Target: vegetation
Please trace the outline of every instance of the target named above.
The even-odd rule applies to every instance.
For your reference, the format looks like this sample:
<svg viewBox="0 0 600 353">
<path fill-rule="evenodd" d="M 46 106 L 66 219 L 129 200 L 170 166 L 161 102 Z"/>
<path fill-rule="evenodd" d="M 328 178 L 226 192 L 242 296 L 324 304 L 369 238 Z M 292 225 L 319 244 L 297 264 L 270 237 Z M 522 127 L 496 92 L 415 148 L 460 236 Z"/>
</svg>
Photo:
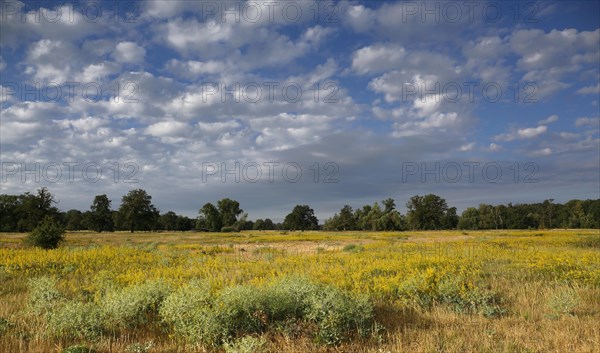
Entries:
<svg viewBox="0 0 600 353">
<path fill-rule="evenodd" d="M 320 225 L 311 206 L 298 204 L 285 218 L 283 223 L 274 223 L 270 218 L 248 221 L 248 214 L 243 212 L 238 201 L 227 198 L 218 201 L 216 206 L 211 203 L 204 204 L 199 210 L 198 217 L 193 219 L 169 211 L 161 215 L 152 202 L 152 197 L 141 189 L 133 190 L 123 197 L 119 211 L 111 210 L 111 200 L 105 195 L 96 195 L 89 211 L 70 210 L 61 213 L 55 206 L 54 196 L 45 188 L 40 188 L 35 196 L 29 193 L 18 195 L 0 195 L 0 232 L 30 232 L 47 216 L 51 217 L 69 231 L 88 230 L 99 232 L 111 232 L 116 230 L 143 231 L 187 231 L 192 230 L 216 232 L 222 231 L 235 232 L 250 230 L 314 230 L 321 229 L 329 231 L 389 231 L 462 229 L 466 230 L 497 229 L 600 228 L 600 200 L 572 200 L 562 204 L 555 203 L 550 199 L 534 204 L 482 205 L 468 208 L 459 216 L 455 207 L 449 207 L 446 200 L 436 195 L 413 196 L 408 200 L 406 216 L 396 210 L 396 201 L 391 198 L 355 209 L 345 204 L 340 211 Z"/>
<path fill-rule="evenodd" d="M 57 248 L 64 239 L 65 230 L 55 219 L 47 215 L 42 222 L 24 239 L 24 243 L 34 246 L 40 247 L 44 249 L 52 249 Z"/>
<path fill-rule="evenodd" d="M 89 348 L 100 353 L 112 351 L 184 352 L 261 352 L 351 351 L 356 352 L 427 352 L 443 350 L 449 352 L 481 351 L 500 352 L 594 351 L 600 332 L 596 323 L 600 318 L 600 262 L 597 230 L 474 231 L 342 232 L 300 231 L 283 234 L 278 231 L 245 231 L 237 233 L 142 233 L 131 236 L 130 231 L 110 233 L 69 232 L 62 246 L 52 251 L 21 246 L 22 233 L 2 234 L 0 245 L 0 318 L 0 350 L 10 352 L 48 352 Z"/>
</svg>

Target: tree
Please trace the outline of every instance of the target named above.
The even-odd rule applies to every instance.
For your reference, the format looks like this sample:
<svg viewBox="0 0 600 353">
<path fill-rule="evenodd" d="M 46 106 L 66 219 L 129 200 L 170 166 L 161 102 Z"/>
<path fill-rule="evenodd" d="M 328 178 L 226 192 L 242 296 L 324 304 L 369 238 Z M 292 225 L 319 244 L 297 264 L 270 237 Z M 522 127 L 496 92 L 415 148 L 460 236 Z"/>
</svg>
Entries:
<svg viewBox="0 0 600 353">
<path fill-rule="evenodd" d="M 237 217 L 243 213 L 243 211 L 240 207 L 239 202 L 228 198 L 225 198 L 218 201 L 218 209 L 221 216 L 221 226 L 223 227 L 234 226 L 238 220 Z"/>
<path fill-rule="evenodd" d="M 160 228 L 164 230 L 171 231 L 177 230 L 177 226 L 178 216 L 172 211 L 170 211 L 160 216 L 159 220 Z"/>
<path fill-rule="evenodd" d="M 348 205 L 346 205 L 340 210 L 339 219 L 339 226 L 340 230 L 346 231 L 347 230 L 355 230 L 356 228 L 356 221 L 354 216 L 352 207 Z"/>
<path fill-rule="evenodd" d="M 99 232 L 107 231 L 110 232 L 114 231 L 114 225 L 111 208 L 111 201 L 105 193 L 101 195 L 96 195 L 90 208 L 89 218 L 87 219 L 89 229 Z"/>
<path fill-rule="evenodd" d="M 448 216 L 452 217 L 452 222 L 454 222 L 455 210 L 454 211 L 454 216 L 448 214 L 449 209 L 444 199 L 434 194 L 429 194 L 424 196 L 414 195 L 407 203 L 408 210 L 407 215 L 409 225 L 412 229 L 429 230 L 435 230 L 442 229 L 448 224 Z"/>
<path fill-rule="evenodd" d="M 264 230 L 272 230 L 276 229 L 276 227 L 272 220 L 268 218 L 267 217 L 264 221 Z"/>
<path fill-rule="evenodd" d="M 219 210 L 211 203 L 206 203 L 199 211 L 199 215 L 198 222 L 199 224 L 198 229 L 205 229 L 209 231 L 217 232 L 221 230 L 222 226 L 222 219 Z"/>
<path fill-rule="evenodd" d="M 253 230 L 265 230 L 265 223 L 263 219 L 258 219 L 254 222 L 253 226 Z"/>
<path fill-rule="evenodd" d="M 292 211 L 292 212 L 287 215 L 286 216 L 283 223 L 283 228 L 290 230 L 314 230 L 318 229 L 318 220 L 314 214 L 314 210 L 307 205 L 296 205 Z"/>
<path fill-rule="evenodd" d="M 127 195 L 123 196 L 121 205 L 119 211 L 123 221 L 124 227 L 132 232 L 137 231 L 148 231 L 156 229 L 159 212 L 151 202 L 152 198 L 144 189 L 136 189 L 130 191 Z"/>
<path fill-rule="evenodd" d="M 73 231 L 84 229 L 83 220 L 83 213 L 80 211 L 75 209 L 71 209 L 65 213 L 64 218 L 66 230 Z"/>
<path fill-rule="evenodd" d="M 49 192 L 47 188 L 43 187 L 38 190 L 36 195 L 33 195 L 27 192 L 21 196 L 21 201 L 18 209 L 19 219 L 17 225 L 18 231 L 30 231 L 37 227 L 42 220 L 47 216 L 57 219 L 59 212 L 57 208 L 52 205 L 58 203 L 56 202 L 53 195 Z"/>
<path fill-rule="evenodd" d="M 458 223 L 458 228 L 461 229 L 475 230 L 479 229 L 480 220 L 479 219 L 479 210 L 473 207 L 469 207 L 463 211 Z"/>
<path fill-rule="evenodd" d="M 51 216 L 46 216 L 42 222 L 24 239 L 24 243 L 45 249 L 56 249 L 64 240 L 65 229 Z"/>
</svg>

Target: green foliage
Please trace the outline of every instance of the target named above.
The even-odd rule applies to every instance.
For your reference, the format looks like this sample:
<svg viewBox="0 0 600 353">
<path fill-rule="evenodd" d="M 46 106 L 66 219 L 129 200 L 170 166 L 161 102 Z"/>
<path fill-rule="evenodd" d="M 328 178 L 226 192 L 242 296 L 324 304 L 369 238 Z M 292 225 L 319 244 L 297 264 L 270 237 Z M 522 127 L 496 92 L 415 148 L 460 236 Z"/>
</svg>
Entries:
<svg viewBox="0 0 600 353">
<path fill-rule="evenodd" d="M 580 298 L 575 288 L 568 286 L 559 286 L 552 291 L 549 297 L 547 302 L 547 306 L 551 311 L 554 318 L 558 317 L 562 315 L 566 315 L 573 316 L 575 307 L 579 304 Z"/>
<path fill-rule="evenodd" d="M 29 245 L 40 247 L 44 249 L 56 249 L 64 240 L 65 229 L 53 218 L 48 216 L 24 239 L 24 242 Z"/>
<path fill-rule="evenodd" d="M 345 252 L 352 252 L 354 253 L 364 251 L 364 247 L 360 245 L 353 244 L 349 244 L 343 247 L 345 248 L 341 249 Z"/>
<path fill-rule="evenodd" d="M 106 194 L 95 196 L 93 203 L 91 206 L 91 211 L 87 220 L 87 225 L 89 229 L 99 232 L 107 231 L 109 232 L 114 231 L 114 225 L 112 216 L 111 205 L 111 200 L 109 200 Z"/>
<path fill-rule="evenodd" d="M 151 281 L 121 289 L 108 291 L 102 300 L 101 307 L 103 316 L 106 320 L 106 326 L 111 329 L 133 327 L 148 322 L 150 318 L 157 315 L 160 306 L 163 301 L 171 292 L 171 287 L 163 281 Z"/>
<path fill-rule="evenodd" d="M 6 332 L 11 328 L 15 325 L 14 324 L 8 320 L 4 318 L 0 317 L 0 335 L 4 334 Z"/>
<path fill-rule="evenodd" d="M 65 301 L 60 306 L 55 308 L 47 313 L 48 328 L 47 333 L 54 337 L 76 339 L 80 338 L 87 339 L 94 339 L 99 337 L 103 330 L 102 314 L 99 307 L 94 303 L 86 303 L 75 301 Z"/>
<path fill-rule="evenodd" d="M 27 284 L 29 293 L 28 300 L 28 308 L 35 314 L 42 314 L 47 312 L 59 305 L 65 299 L 61 292 L 57 288 L 57 282 L 53 278 L 47 277 L 39 277 L 30 279 Z"/>
<path fill-rule="evenodd" d="M 297 205 L 285 218 L 283 224 L 283 228 L 290 230 L 315 230 L 319 229 L 318 220 L 314 214 L 314 210 L 307 205 Z"/>
<path fill-rule="evenodd" d="M 238 230 L 234 227 L 230 226 L 225 226 L 227 227 L 222 227 L 220 231 L 223 232 L 228 233 L 235 232 Z"/>
<path fill-rule="evenodd" d="M 450 229 L 455 228 L 458 222 L 458 218 L 456 214 L 456 208 L 453 207 L 449 208 L 446 202 L 446 200 L 434 194 L 430 194 L 423 196 L 416 195 L 410 198 L 406 205 L 408 210 L 407 215 L 408 223 L 411 229 L 427 230 Z"/>
<path fill-rule="evenodd" d="M 262 337 L 245 336 L 234 340 L 230 342 L 225 342 L 224 347 L 226 353 L 261 353 L 265 352 L 266 339 Z"/>
<path fill-rule="evenodd" d="M 218 201 L 218 210 L 221 217 L 221 223 L 223 227 L 234 226 L 237 221 L 237 217 L 243 213 L 243 211 L 240 207 L 239 202 L 228 198 L 225 198 Z"/>
<path fill-rule="evenodd" d="M 355 298 L 333 287 L 318 285 L 302 278 L 291 277 L 282 279 L 268 286 L 258 288 L 250 285 L 229 287 L 212 296 L 206 283 L 192 283 L 169 296 L 164 302 L 160 310 L 161 317 L 173 330 L 175 334 L 189 342 L 217 346 L 236 337 L 263 333 L 269 329 L 299 322 L 313 323 L 316 328 L 315 337 L 321 342 L 328 344 L 336 344 L 348 338 L 355 331 L 361 333 L 366 332 L 373 322 L 373 309 L 367 298 Z"/>
<path fill-rule="evenodd" d="M 222 227 L 222 221 L 221 216 L 218 209 L 211 203 L 206 203 L 199 211 L 199 228 L 204 228 L 209 231 L 219 231 Z"/>
<path fill-rule="evenodd" d="M 165 299 L 160 308 L 159 312 L 163 322 L 170 326 L 175 334 L 186 341 L 194 343 L 201 343 L 209 345 L 214 345 L 218 343 L 222 336 L 221 327 L 212 308 L 214 299 L 211 294 L 211 290 L 210 285 L 206 282 L 193 281 L 174 292 Z"/>
<path fill-rule="evenodd" d="M 479 314 L 489 317 L 497 317 L 507 313 L 502 304 L 501 298 L 495 293 L 489 290 L 471 284 L 467 279 L 460 276 L 445 276 L 441 277 L 436 275 L 432 272 L 417 274 L 407 279 L 397 290 L 398 296 L 407 303 L 412 303 L 419 307 L 427 309 L 435 305 L 441 305 L 446 306 L 458 313 L 471 314 Z"/>
<path fill-rule="evenodd" d="M 122 218 L 123 226 L 132 232 L 135 231 L 146 231 L 155 230 L 158 222 L 159 212 L 152 203 L 152 198 L 144 189 L 136 189 L 130 191 L 127 195 L 123 196 L 121 205 L 119 209 L 119 213 Z"/>
</svg>

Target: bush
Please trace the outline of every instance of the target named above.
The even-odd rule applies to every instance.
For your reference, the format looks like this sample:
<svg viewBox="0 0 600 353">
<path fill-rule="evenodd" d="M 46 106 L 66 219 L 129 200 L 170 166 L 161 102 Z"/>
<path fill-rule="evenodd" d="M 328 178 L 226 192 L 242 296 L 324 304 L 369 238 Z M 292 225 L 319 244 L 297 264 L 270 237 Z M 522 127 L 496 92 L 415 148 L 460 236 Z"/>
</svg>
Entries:
<svg viewBox="0 0 600 353">
<path fill-rule="evenodd" d="M 86 303 L 75 301 L 69 301 L 49 312 L 47 316 L 48 322 L 48 332 L 51 336 L 70 339 L 74 338 L 95 339 L 101 336 L 103 324 L 100 309 L 95 303 Z"/>
<path fill-rule="evenodd" d="M 428 309 L 437 304 L 447 306 L 454 311 L 458 313 L 469 314 L 481 314 L 487 317 L 495 317 L 503 315 L 506 311 L 501 305 L 501 299 L 496 293 L 478 286 L 471 284 L 469 280 L 461 276 L 455 276 L 451 275 L 439 276 L 432 272 L 428 271 L 409 277 L 397 290 L 400 298 L 421 308 Z"/>
<path fill-rule="evenodd" d="M 304 323 L 306 328 L 311 327 L 316 329 L 315 335 L 319 341 L 328 344 L 336 344 L 346 339 L 355 331 L 361 334 L 368 332 L 373 323 L 373 309 L 367 298 L 356 298 L 332 287 L 315 284 L 305 279 L 292 277 L 282 279 L 268 286 L 260 288 L 246 285 L 226 288 L 213 298 L 207 284 L 194 282 L 172 294 L 163 303 L 159 312 L 163 321 L 170 325 L 175 333 L 187 341 L 217 346 L 237 337 L 262 333 L 271 328 L 281 328 L 281 325 L 293 325 L 299 327 L 298 323 Z M 229 347 L 237 347 L 238 341 L 229 342 Z"/>
<path fill-rule="evenodd" d="M 238 230 L 234 227 L 230 226 L 226 226 L 221 228 L 221 232 L 225 232 L 228 233 L 233 232 L 237 232 Z"/>
<path fill-rule="evenodd" d="M 29 294 L 28 301 L 28 305 L 31 311 L 35 314 L 41 314 L 46 313 L 62 303 L 64 297 L 56 287 L 56 282 L 53 278 L 47 277 L 39 277 L 28 280 L 28 286 Z"/>
<path fill-rule="evenodd" d="M 547 302 L 547 306 L 552 312 L 552 317 L 557 318 L 562 315 L 574 316 L 574 309 L 579 304 L 580 298 L 577 292 L 574 288 L 567 286 L 557 286 L 551 293 L 549 297 Z"/>
<path fill-rule="evenodd" d="M 309 319 L 317 324 L 318 330 L 316 335 L 317 341 L 327 344 L 332 345 L 338 344 L 347 339 L 352 332 L 356 332 L 363 337 L 369 332 L 374 322 L 373 307 L 366 297 L 355 298 L 335 288 L 329 288 L 325 287 L 309 297 L 309 306 L 307 316 Z"/>
<path fill-rule="evenodd" d="M 225 342 L 224 347 L 226 353 L 261 353 L 265 352 L 266 340 L 261 337 L 259 338 L 251 336 L 245 336 L 230 342 Z"/>
<path fill-rule="evenodd" d="M 11 328 L 15 325 L 9 321 L 8 320 L 1 317 L 0 318 L 0 335 L 4 334 L 6 332 Z"/>
<path fill-rule="evenodd" d="M 63 227 L 50 216 L 48 216 L 23 240 L 26 244 L 43 248 L 44 249 L 56 249 L 64 240 L 64 235 L 65 231 Z"/>
<path fill-rule="evenodd" d="M 105 318 L 106 327 L 112 329 L 118 328 L 119 329 L 133 327 L 148 322 L 150 317 L 157 315 L 160 306 L 164 299 L 170 294 L 171 290 L 170 286 L 161 281 L 150 281 L 144 283 L 132 286 L 119 290 L 115 290 L 109 291 L 103 299 L 101 307 L 104 320 Z"/>
<path fill-rule="evenodd" d="M 187 285 L 174 292 L 165 299 L 160 307 L 159 312 L 163 322 L 172 327 L 175 334 L 186 341 L 194 343 L 203 343 L 209 345 L 217 345 L 222 336 L 221 327 L 212 309 L 212 303 L 214 299 L 211 295 L 209 283 L 197 281 L 192 281 Z"/>
</svg>

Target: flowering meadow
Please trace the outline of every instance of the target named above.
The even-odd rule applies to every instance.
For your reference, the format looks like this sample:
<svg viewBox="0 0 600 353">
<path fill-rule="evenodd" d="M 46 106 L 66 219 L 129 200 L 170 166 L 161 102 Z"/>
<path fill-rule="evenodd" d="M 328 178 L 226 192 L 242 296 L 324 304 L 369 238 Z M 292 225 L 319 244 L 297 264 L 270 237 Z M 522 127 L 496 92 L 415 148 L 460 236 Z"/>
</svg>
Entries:
<svg viewBox="0 0 600 353">
<path fill-rule="evenodd" d="M 3 233 L 0 238 L 0 352 L 387 352 L 600 352 L 600 249 L 600 235 L 597 230 L 497 231 L 373 232 L 302 232 L 250 231 L 238 233 L 110 233 L 70 232 L 59 249 L 49 250 L 23 247 L 20 233 Z"/>
</svg>

